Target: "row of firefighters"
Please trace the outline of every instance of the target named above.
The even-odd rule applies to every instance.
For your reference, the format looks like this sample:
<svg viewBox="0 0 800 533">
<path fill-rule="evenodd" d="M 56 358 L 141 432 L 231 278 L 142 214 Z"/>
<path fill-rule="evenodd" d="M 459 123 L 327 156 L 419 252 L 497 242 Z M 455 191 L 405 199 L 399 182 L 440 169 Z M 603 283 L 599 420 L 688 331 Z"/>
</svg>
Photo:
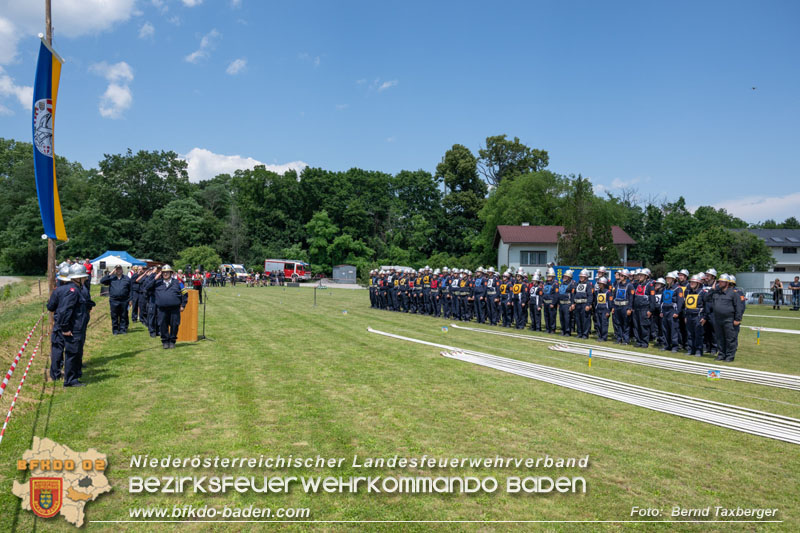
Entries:
<svg viewBox="0 0 800 533">
<path fill-rule="evenodd" d="M 669 272 L 664 278 L 653 279 L 649 269 L 616 270 L 614 283 L 609 282 L 607 268 L 599 268 L 596 284 L 591 282 L 589 270 L 581 270 L 575 282 L 573 270 L 566 270 L 558 282 L 554 268 L 548 268 L 543 280 L 539 270 L 530 275 L 520 268 L 513 275 L 509 270 L 500 274 L 493 268 L 478 268 L 474 273 L 465 269 L 431 269 L 426 267 L 417 271 L 410 269 L 373 270 L 370 274 L 369 299 L 373 308 L 426 315 L 461 321 L 475 320 L 479 323 L 556 333 L 558 321 L 561 335 L 588 339 L 593 327 L 598 341 L 607 341 L 611 321 L 615 342 L 647 348 L 652 341 L 664 351 L 681 352 L 700 357 L 706 352 L 721 361 L 733 361 L 738 347 L 739 328 L 745 309 L 745 295 L 736 286 L 735 276 L 727 274 L 718 275 L 715 269 L 691 276 L 687 270 Z"/>
</svg>

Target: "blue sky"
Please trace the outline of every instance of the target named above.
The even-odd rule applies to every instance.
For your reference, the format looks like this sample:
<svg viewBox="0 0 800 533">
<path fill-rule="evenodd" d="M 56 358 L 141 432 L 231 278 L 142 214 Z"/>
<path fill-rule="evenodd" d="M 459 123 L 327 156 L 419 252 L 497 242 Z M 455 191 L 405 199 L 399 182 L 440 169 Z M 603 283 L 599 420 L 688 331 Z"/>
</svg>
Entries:
<svg viewBox="0 0 800 533">
<path fill-rule="evenodd" d="M 188 158 L 193 181 L 261 162 L 282 169 L 308 164 L 329 169 L 366 168 L 390 172 L 421 168 L 432 171 L 450 145 L 460 142 L 476 152 L 487 136 L 504 133 L 549 152 L 552 171 L 588 175 L 598 191 L 635 187 L 643 198 L 685 196 L 689 205 L 719 205 L 750 221 L 800 215 L 800 68 L 800 3 L 792 1 L 748 2 L 433 2 L 204 0 L 54 0 L 55 49 L 65 58 L 57 113 L 55 152 L 93 167 L 105 154 L 142 149 L 171 149 Z M 0 0 L 0 136 L 30 140 L 30 96 L 38 46 L 36 34 L 43 31 L 43 0 Z"/>
</svg>

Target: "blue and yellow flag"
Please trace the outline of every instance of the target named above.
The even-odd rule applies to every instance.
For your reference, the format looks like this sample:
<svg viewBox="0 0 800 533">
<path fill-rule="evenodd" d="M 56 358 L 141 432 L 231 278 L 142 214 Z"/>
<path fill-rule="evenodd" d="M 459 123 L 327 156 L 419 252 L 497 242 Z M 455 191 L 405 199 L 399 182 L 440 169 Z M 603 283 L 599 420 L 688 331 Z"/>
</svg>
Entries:
<svg viewBox="0 0 800 533">
<path fill-rule="evenodd" d="M 34 86 L 33 107 L 33 135 L 35 180 L 44 232 L 50 239 L 67 240 L 66 230 L 64 225 L 57 187 L 53 138 L 54 140 L 54 120 L 62 59 L 42 40 L 39 54 Z"/>
</svg>

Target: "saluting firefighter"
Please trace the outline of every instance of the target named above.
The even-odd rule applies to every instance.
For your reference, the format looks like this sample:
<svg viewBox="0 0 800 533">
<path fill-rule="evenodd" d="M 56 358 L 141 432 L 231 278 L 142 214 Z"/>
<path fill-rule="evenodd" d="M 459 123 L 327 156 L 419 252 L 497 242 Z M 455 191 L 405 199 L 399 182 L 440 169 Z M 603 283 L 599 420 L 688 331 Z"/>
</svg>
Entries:
<svg viewBox="0 0 800 533">
<path fill-rule="evenodd" d="M 181 281 L 173 277 L 173 268 L 169 265 L 164 265 L 161 270 L 161 274 L 156 279 L 154 284 L 155 300 L 159 318 L 159 326 L 163 349 L 170 349 L 175 347 L 180 321 L 180 314 L 184 309 L 188 300 L 187 290 Z"/>
<path fill-rule="evenodd" d="M 608 289 L 608 280 L 604 277 L 600 277 L 597 282 L 597 286 L 593 296 L 593 306 L 596 326 L 597 340 L 603 342 L 608 341 L 608 331 L 609 317 L 611 312 L 610 305 L 612 292 Z"/>
<path fill-rule="evenodd" d="M 688 346 L 687 350 L 687 354 L 698 357 L 702 357 L 703 353 L 704 328 L 701 322 L 703 311 L 703 306 L 704 300 L 702 292 L 702 279 L 700 275 L 692 275 L 684 294 L 684 312 Z"/>
<path fill-rule="evenodd" d="M 123 270 L 121 265 L 117 265 L 114 269 L 112 273 L 101 278 L 100 283 L 109 286 L 109 299 L 112 330 L 113 335 L 126 334 L 129 326 L 128 315 L 128 303 L 130 299 L 131 291 L 131 280 L 123 274 Z"/>
<path fill-rule="evenodd" d="M 559 319 L 561 327 L 561 336 L 571 336 L 572 324 L 573 294 L 575 287 L 575 283 L 571 280 L 574 274 L 574 270 L 568 269 L 563 273 L 561 283 L 559 284 L 558 299 L 558 303 Z"/>
<path fill-rule="evenodd" d="M 130 320 L 133 322 L 138 322 L 139 316 L 139 285 L 134 283 L 133 281 L 138 275 L 138 266 L 132 266 L 127 276 L 130 283 Z"/>
</svg>

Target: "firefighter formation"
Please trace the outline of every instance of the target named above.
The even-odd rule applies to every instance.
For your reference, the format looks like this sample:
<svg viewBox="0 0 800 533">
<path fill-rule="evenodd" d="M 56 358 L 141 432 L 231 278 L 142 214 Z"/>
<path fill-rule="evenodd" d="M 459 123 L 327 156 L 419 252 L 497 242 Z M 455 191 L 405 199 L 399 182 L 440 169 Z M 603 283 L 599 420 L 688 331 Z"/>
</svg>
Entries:
<svg viewBox="0 0 800 533">
<path fill-rule="evenodd" d="M 733 361 L 737 350 L 739 328 L 745 309 L 745 296 L 736 286 L 736 277 L 726 274 L 718 276 L 715 268 L 690 277 L 688 270 L 670 272 L 654 280 L 649 269 L 617 270 L 613 284 L 607 277 L 607 269 L 600 267 L 596 284 L 591 281 L 589 270 L 581 270 L 575 282 L 573 270 L 567 270 L 559 281 L 553 268 L 548 268 L 543 280 L 540 271 L 530 274 L 521 268 L 514 273 L 506 271 L 501 274 L 492 267 L 480 267 L 474 272 L 464 269 L 431 269 L 427 266 L 418 271 L 410 269 L 373 270 L 370 274 L 369 296 L 372 308 L 401 312 L 420 314 L 467 322 L 474 319 L 479 323 L 554 333 L 559 329 L 562 335 L 588 339 L 593 329 L 598 341 L 607 341 L 611 321 L 615 342 L 647 349 L 652 341 L 664 351 L 682 352 L 699 357 L 706 353 L 721 361 Z"/>
</svg>

